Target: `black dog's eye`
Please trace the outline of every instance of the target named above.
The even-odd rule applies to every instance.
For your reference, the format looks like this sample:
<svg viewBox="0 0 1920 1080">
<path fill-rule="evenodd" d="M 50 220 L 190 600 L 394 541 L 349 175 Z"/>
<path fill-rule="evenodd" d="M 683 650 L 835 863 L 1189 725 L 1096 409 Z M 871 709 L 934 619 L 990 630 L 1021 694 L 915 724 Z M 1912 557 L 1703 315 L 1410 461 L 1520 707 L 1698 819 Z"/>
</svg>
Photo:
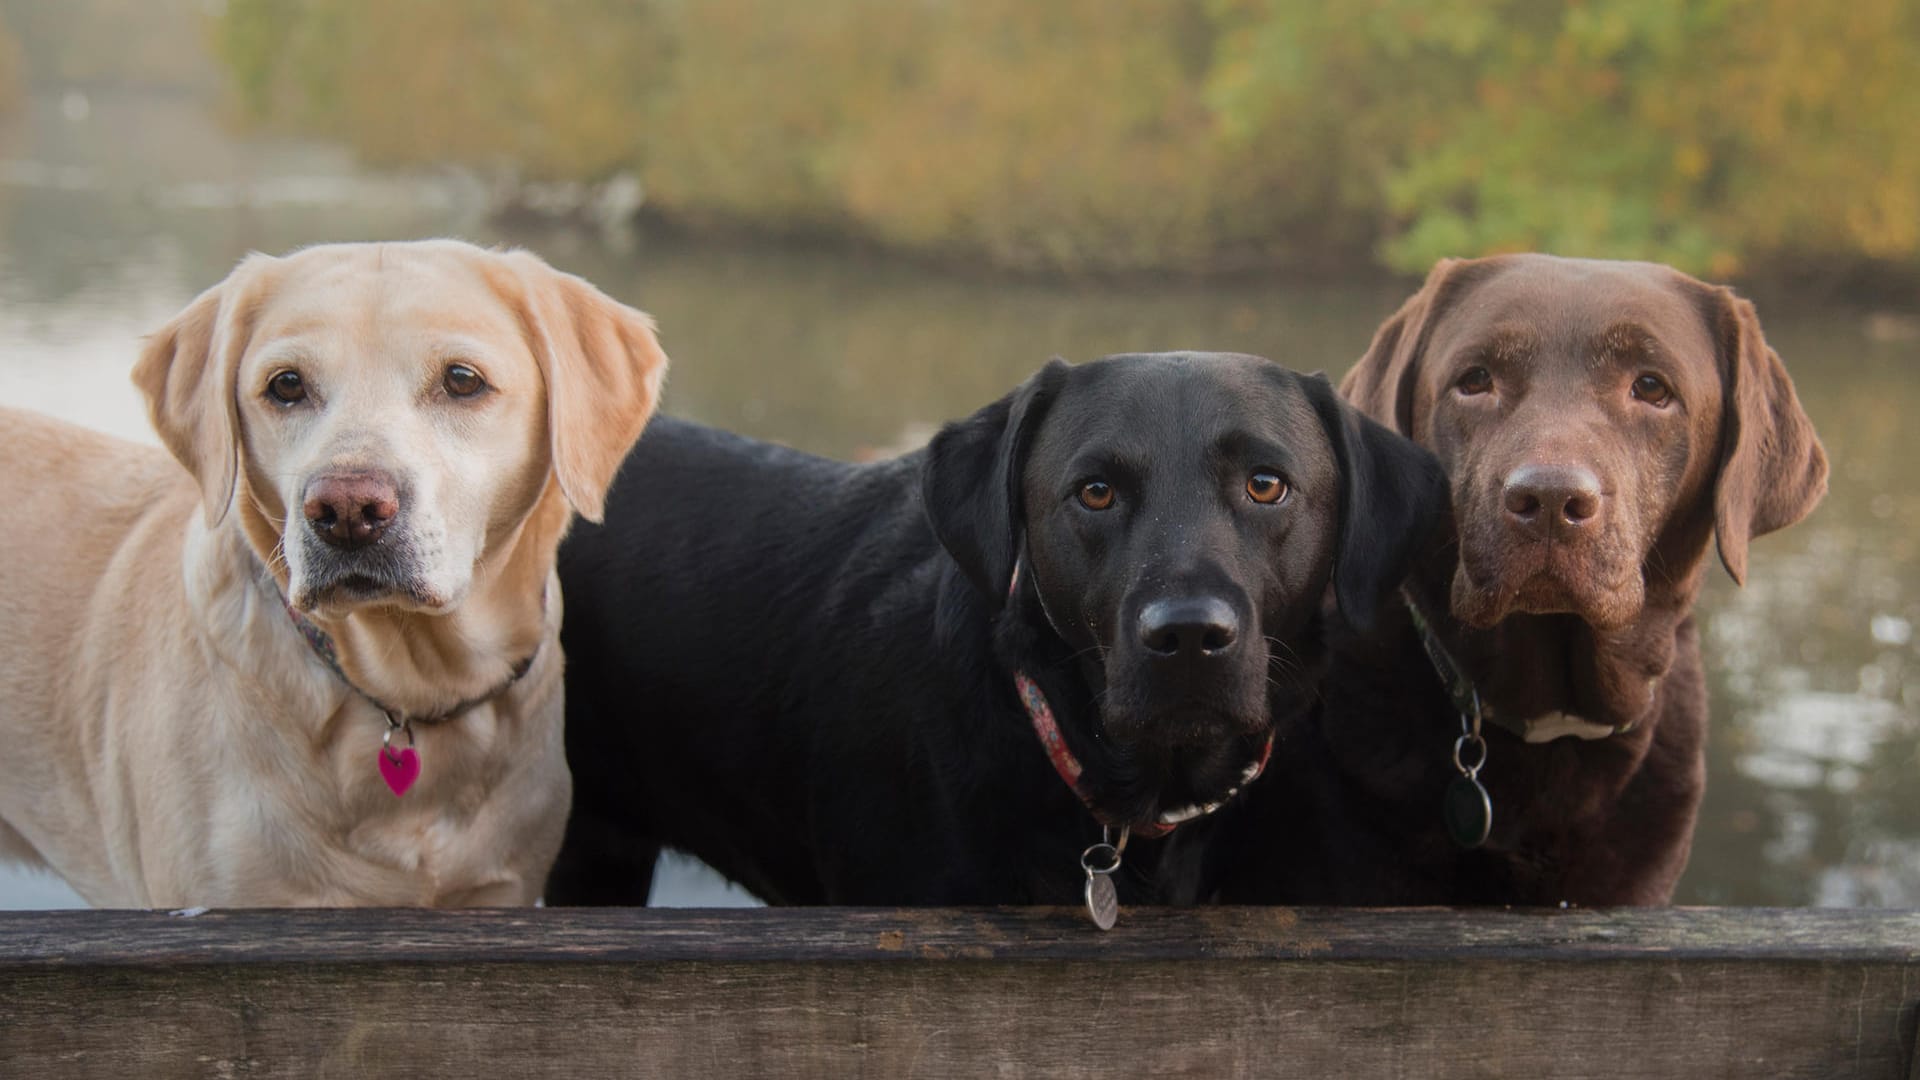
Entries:
<svg viewBox="0 0 1920 1080">
<path fill-rule="evenodd" d="M 267 385 L 267 394 L 274 401 L 282 405 L 294 405 L 306 399 L 307 393 L 303 380 L 299 373 L 291 370 L 282 370 L 271 376 Z"/>
<path fill-rule="evenodd" d="M 1656 375 L 1644 374 L 1635 379 L 1630 391 L 1633 397 L 1656 407 L 1663 407 L 1669 403 L 1673 396 L 1671 388 Z"/>
<path fill-rule="evenodd" d="M 452 364 L 447 368 L 443 378 L 443 385 L 449 395 L 456 398 L 467 398 L 476 395 L 487 387 L 485 380 L 476 370 L 463 364 Z"/>
<path fill-rule="evenodd" d="M 1272 472 L 1262 470 L 1254 472 L 1247 481 L 1246 489 L 1249 497 L 1255 502 L 1265 504 L 1276 504 L 1285 498 L 1289 490 L 1287 483 L 1278 475 Z"/>
<path fill-rule="evenodd" d="M 1488 393 L 1493 387 L 1493 380 L 1490 372 L 1485 366 L 1476 366 L 1466 370 L 1456 382 L 1456 388 L 1461 395 L 1472 396 Z"/>
<path fill-rule="evenodd" d="M 1080 489 L 1078 496 L 1081 503 L 1090 510 L 1102 511 L 1111 507 L 1115 499 L 1115 493 L 1110 484 L 1098 479 L 1086 482 Z"/>
</svg>

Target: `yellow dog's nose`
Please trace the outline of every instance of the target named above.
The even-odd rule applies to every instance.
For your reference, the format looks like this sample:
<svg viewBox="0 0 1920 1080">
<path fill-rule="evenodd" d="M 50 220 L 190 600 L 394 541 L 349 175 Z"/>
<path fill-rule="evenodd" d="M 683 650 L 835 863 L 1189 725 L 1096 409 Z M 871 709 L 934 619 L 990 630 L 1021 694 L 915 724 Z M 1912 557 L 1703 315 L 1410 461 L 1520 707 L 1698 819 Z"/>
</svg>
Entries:
<svg viewBox="0 0 1920 1080">
<path fill-rule="evenodd" d="M 376 542 L 399 512 L 399 495 L 393 478 L 379 470 L 322 474 L 310 482 L 306 490 L 303 510 L 310 527 L 318 537 L 331 546 L 344 549 L 363 547 Z"/>
</svg>

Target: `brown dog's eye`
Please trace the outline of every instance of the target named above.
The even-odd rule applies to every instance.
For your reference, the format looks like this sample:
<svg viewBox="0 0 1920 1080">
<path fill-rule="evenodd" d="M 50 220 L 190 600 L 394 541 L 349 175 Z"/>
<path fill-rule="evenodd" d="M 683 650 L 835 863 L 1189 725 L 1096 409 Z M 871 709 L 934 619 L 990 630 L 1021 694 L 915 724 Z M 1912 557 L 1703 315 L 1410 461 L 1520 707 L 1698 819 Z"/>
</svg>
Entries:
<svg viewBox="0 0 1920 1080">
<path fill-rule="evenodd" d="M 1633 397 L 1657 407 L 1662 407 L 1669 403 L 1673 395 L 1669 386 L 1657 376 L 1648 374 L 1639 376 L 1632 385 L 1631 392 Z"/>
<path fill-rule="evenodd" d="M 1265 471 L 1257 471 L 1250 476 L 1247 482 L 1246 489 L 1249 496 L 1255 502 L 1265 504 L 1275 504 L 1284 499 L 1289 490 L 1288 485 L 1278 474 Z"/>
<path fill-rule="evenodd" d="M 1098 511 L 1106 510 L 1111 507 L 1115 499 L 1115 493 L 1109 484 L 1101 480 L 1093 480 L 1083 484 L 1079 492 L 1079 500 L 1088 509 Z"/>
<path fill-rule="evenodd" d="M 284 370 L 275 374 L 270 378 L 267 388 L 268 396 L 277 403 L 284 405 L 294 405 L 306 399 L 307 393 L 302 377 L 296 371 Z"/>
<path fill-rule="evenodd" d="M 1492 390 L 1493 382 L 1490 371 L 1481 365 L 1467 369 L 1456 382 L 1456 388 L 1461 394 L 1469 396 L 1483 394 Z"/>
<path fill-rule="evenodd" d="M 485 381 L 477 371 L 463 364 L 453 364 L 448 367 L 443 378 L 443 385 L 450 396 L 458 398 L 472 397 L 487 387 Z"/>
</svg>

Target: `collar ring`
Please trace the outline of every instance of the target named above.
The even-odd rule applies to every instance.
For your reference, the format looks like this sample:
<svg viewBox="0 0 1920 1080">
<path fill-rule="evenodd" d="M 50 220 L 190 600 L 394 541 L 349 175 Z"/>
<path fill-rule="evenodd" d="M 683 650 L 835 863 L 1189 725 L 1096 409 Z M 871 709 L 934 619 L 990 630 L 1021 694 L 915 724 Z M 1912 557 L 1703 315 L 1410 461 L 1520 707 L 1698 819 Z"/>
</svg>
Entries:
<svg viewBox="0 0 1920 1080">
<path fill-rule="evenodd" d="M 396 720 L 392 712 L 382 709 L 388 727 L 383 734 L 382 751 L 392 763 L 398 764 L 401 759 L 393 746 L 393 738 L 396 732 L 405 733 L 407 746 L 411 748 L 415 743 L 415 737 L 411 724 L 411 718 Z"/>
</svg>

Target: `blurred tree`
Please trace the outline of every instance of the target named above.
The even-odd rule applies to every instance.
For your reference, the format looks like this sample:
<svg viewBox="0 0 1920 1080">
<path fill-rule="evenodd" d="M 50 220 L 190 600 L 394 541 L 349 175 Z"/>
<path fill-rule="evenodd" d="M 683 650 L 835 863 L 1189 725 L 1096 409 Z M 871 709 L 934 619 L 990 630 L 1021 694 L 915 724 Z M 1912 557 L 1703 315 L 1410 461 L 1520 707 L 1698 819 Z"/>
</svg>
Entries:
<svg viewBox="0 0 1920 1080">
<path fill-rule="evenodd" d="M 1236 238 L 1219 233 L 1210 217 L 1220 166 L 1209 113 L 1198 93 L 1209 34 L 1196 5 L 1155 0 L 1063 0 L 1040 5 L 1017 0 L 978 0 L 946 8 L 927 36 L 916 74 L 849 147 L 841 180 L 849 214 L 887 242 L 931 251 L 957 247 L 1004 264 L 1050 266 L 1147 266 L 1203 263 Z"/>
<path fill-rule="evenodd" d="M 665 67 L 664 36 L 654 31 L 655 10 L 647 4 L 606 0 L 231 0 L 217 28 L 216 46 L 230 68 L 243 108 L 256 120 L 341 138 L 378 164 L 449 162 L 506 167 L 519 174 L 546 179 L 597 179 L 642 160 L 643 116 Z"/>
<path fill-rule="evenodd" d="M 18 82 L 43 88 L 114 85 L 204 93 L 219 89 L 220 73 L 205 45 L 205 0 L 0 0 L 0 20 L 19 44 Z"/>
<path fill-rule="evenodd" d="M 600 0 L 228 0 L 218 39 L 241 96 L 258 119 L 345 139 L 377 162 L 457 161 L 501 165 L 527 176 L 592 179 L 626 168 L 641 175 L 653 210 L 687 221 L 858 235 L 909 250 L 1045 268 L 1152 268 L 1373 258 L 1415 271 L 1439 257 L 1535 247 L 1570 254 L 1659 259 L 1718 277 L 1789 256 L 1914 261 L 1920 252 L 1920 22 L 1914 0 L 1812 5 L 1785 0 L 1067 0 L 1036 4 L 1012 0 L 652 0 L 639 4 Z"/>
<path fill-rule="evenodd" d="M 1212 78 L 1213 99 L 1239 137 L 1261 142 L 1292 115 L 1315 108 L 1359 122 L 1351 167 L 1385 212 L 1380 251 L 1390 265 L 1413 271 L 1444 255 L 1533 248 L 1601 256 L 1651 258 L 1718 275 L 1734 273 L 1752 255 L 1845 254 L 1907 259 L 1919 252 L 1920 147 L 1899 134 L 1920 119 L 1920 23 L 1910 0 L 1866 0 L 1850 5 L 1809 5 L 1786 0 L 1602 0 L 1568 4 L 1539 0 L 1359 0 L 1307 5 L 1293 0 L 1219 0 L 1223 52 Z"/>
<path fill-rule="evenodd" d="M 671 64 L 652 108 L 634 119 L 643 126 L 649 151 L 643 176 L 655 206 L 688 219 L 746 225 L 778 232 L 816 232 L 857 228 L 841 195 L 846 159 L 876 120 L 895 108 L 919 77 L 937 5 L 886 0 L 817 0 L 799 5 L 762 0 L 699 0 L 676 7 L 658 31 L 670 36 Z M 916 142 L 939 136 L 923 131 Z"/>
<path fill-rule="evenodd" d="M 1792 0 L 1747 0 L 1722 44 L 1721 81 L 1711 89 L 1712 108 L 1700 108 L 1701 125 L 1711 124 L 1727 152 L 1722 163 L 1728 197 L 1723 205 L 1705 208 L 1721 232 L 1742 237 L 1753 252 L 1859 253 L 1879 259 L 1909 259 L 1920 252 L 1920 75 L 1920 6 L 1909 0 L 1861 0 L 1835 5 L 1797 3 Z"/>
</svg>

